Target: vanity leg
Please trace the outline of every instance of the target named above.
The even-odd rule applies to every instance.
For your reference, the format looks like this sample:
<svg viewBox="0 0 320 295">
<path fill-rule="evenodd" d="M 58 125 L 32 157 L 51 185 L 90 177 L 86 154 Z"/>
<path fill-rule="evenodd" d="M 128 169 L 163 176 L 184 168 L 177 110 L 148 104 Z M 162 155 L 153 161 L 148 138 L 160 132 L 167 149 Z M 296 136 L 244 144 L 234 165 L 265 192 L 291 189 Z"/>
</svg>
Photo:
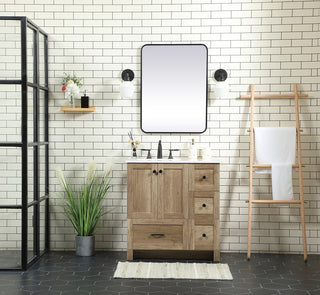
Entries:
<svg viewBox="0 0 320 295">
<path fill-rule="evenodd" d="M 127 260 L 133 260 L 133 250 L 131 249 L 127 249 Z"/>
<path fill-rule="evenodd" d="M 132 232 L 132 220 L 130 219 L 128 219 L 127 224 L 127 260 L 133 260 L 133 253 Z"/>
<path fill-rule="evenodd" d="M 214 256 L 213 254 L 214 260 L 214 262 L 220 262 L 220 251 L 214 251 Z"/>
</svg>

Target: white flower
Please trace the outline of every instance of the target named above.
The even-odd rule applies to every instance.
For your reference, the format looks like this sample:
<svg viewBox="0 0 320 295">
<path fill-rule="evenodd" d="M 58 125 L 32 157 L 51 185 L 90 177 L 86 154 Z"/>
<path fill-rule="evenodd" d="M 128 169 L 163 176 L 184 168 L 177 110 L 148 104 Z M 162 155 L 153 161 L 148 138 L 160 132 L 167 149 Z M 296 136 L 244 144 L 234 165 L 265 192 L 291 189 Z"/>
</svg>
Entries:
<svg viewBox="0 0 320 295">
<path fill-rule="evenodd" d="M 57 168 L 56 170 L 56 174 L 58 178 L 59 179 L 62 186 L 65 187 L 66 185 L 66 181 L 63 173 L 61 169 L 62 168 Z"/>
<path fill-rule="evenodd" d="M 91 162 L 89 166 L 88 172 L 87 175 L 87 181 L 90 182 L 94 173 L 96 164 L 94 163 L 96 162 Z"/>
<path fill-rule="evenodd" d="M 78 86 L 72 81 L 73 82 L 69 83 L 71 81 L 69 81 L 66 86 L 66 88 L 65 92 L 66 96 L 70 102 L 72 102 L 71 97 L 73 97 L 73 99 L 81 97 L 80 96 L 80 90 Z"/>
</svg>

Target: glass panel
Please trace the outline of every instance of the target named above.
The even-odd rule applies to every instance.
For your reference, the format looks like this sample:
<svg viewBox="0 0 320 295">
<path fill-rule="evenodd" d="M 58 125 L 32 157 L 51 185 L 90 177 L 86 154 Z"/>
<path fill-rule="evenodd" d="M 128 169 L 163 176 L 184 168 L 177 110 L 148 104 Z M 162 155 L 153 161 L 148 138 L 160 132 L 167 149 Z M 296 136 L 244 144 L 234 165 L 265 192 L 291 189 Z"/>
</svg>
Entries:
<svg viewBox="0 0 320 295">
<path fill-rule="evenodd" d="M 28 203 L 32 202 L 34 199 L 34 169 L 33 164 L 34 166 L 34 151 L 35 147 L 32 147 L 28 148 Z"/>
<path fill-rule="evenodd" d="M 34 68 L 33 64 L 34 60 L 34 32 L 32 29 L 28 28 L 27 29 L 27 81 L 33 83 L 34 76 L 33 74 Z"/>
<path fill-rule="evenodd" d="M 28 262 L 30 262 L 35 255 L 34 254 L 34 229 L 33 224 L 34 208 L 36 207 L 32 206 L 28 208 L 28 248 L 27 246 L 28 251 L 27 252 Z"/>
<path fill-rule="evenodd" d="M 39 109 L 38 107 L 39 113 L 38 112 L 39 117 L 38 122 L 39 141 L 41 142 L 45 141 L 45 91 L 40 90 L 39 95 L 39 101 L 38 99 Z"/>
<path fill-rule="evenodd" d="M 28 118 L 28 142 L 34 142 L 34 125 L 33 127 L 34 122 L 33 118 L 35 110 L 34 109 L 33 97 L 34 97 L 36 90 L 35 88 L 29 87 L 28 88 L 28 94 L 27 92 L 28 98 L 27 114 Z"/>
<path fill-rule="evenodd" d="M 46 186 L 45 188 L 46 182 L 45 184 L 46 174 L 46 168 L 45 170 L 46 164 L 45 166 L 46 155 L 45 146 L 40 146 L 39 149 L 39 186 L 39 190 L 40 198 L 44 196 L 45 196 L 46 190 Z"/>
<path fill-rule="evenodd" d="M 42 86 L 46 86 L 45 83 L 45 37 L 44 35 L 40 33 L 39 36 L 39 84 Z"/>
<path fill-rule="evenodd" d="M 0 20 L 0 41 L 1 45 L 0 50 L 0 80 L 14 80 L 21 79 L 21 36 L 20 21 L 12 20 L 11 21 L 5 20 Z"/>
<path fill-rule="evenodd" d="M 0 85 L 0 102 L 1 100 L 0 109 L 1 114 L 0 119 L 0 142 L 21 142 L 21 85 Z"/>
<path fill-rule="evenodd" d="M 21 210 L 13 209 L 0 209 L 1 222 L 0 223 L 0 269 L 13 268 L 21 268 Z"/>
<path fill-rule="evenodd" d="M 21 148 L 9 147 L 0 147 L 0 169 L 1 173 L 0 180 L 0 205 L 21 205 L 21 152 Z"/>
<path fill-rule="evenodd" d="M 43 252 L 45 249 L 45 213 L 45 206 L 46 202 L 45 200 L 40 203 L 40 237 L 40 252 Z"/>
</svg>

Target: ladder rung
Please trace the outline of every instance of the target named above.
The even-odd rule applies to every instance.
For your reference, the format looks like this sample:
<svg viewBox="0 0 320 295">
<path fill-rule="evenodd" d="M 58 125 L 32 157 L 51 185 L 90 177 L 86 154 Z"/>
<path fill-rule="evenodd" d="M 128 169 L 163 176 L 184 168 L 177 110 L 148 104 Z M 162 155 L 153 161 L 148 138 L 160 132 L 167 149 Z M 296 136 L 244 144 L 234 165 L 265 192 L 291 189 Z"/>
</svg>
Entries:
<svg viewBox="0 0 320 295">
<path fill-rule="evenodd" d="M 252 167 L 255 168 L 272 168 L 272 165 L 270 164 L 253 164 Z M 299 168 L 299 165 L 298 164 L 294 164 L 293 163 L 292 168 Z M 250 167 L 250 165 L 246 165 L 246 167 Z M 305 165 L 301 165 L 301 167 L 305 167 Z"/>
<path fill-rule="evenodd" d="M 303 129 L 299 129 L 299 132 L 303 132 Z M 247 129 L 247 132 L 251 132 L 251 130 L 249 129 Z M 281 128 L 280 126 L 279 128 Z"/>
<path fill-rule="evenodd" d="M 295 98 L 295 95 L 293 94 L 254 94 L 254 98 L 256 99 L 263 98 L 275 98 L 273 99 L 282 98 Z M 247 95 L 240 95 L 240 98 L 243 99 L 251 99 L 251 95 L 249 94 L 245 94 Z M 307 98 L 308 96 L 308 94 L 298 93 L 298 97 L 303 98 Z"/>
<path fill-rule="evenodd" d="M 262 204 L 300 204 L 303 203 L 299 200 L 252 200 L 251 203 Z M 249 203 L 249 200 L 244 201 L 247 203 Z M 302 202 L 307 203 L 307 201 L 304 201 Z"/>
</svg>

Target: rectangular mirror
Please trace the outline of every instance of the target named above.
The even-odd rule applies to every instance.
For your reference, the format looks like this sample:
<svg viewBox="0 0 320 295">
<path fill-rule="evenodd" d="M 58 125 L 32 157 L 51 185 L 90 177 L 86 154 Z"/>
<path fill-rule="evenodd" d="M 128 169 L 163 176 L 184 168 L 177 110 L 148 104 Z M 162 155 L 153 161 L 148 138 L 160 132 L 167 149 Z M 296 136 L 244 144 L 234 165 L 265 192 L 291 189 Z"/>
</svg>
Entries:
<svg viewBox="0 0 320 295">
<path fill-rule="evenodd" d="M 147 133 L 201 133 L 205 131 L 207 127 L 207 63 L 208 51 L 206 46 L 202 44 L 187 44 L 169 45 L 147 44 L 142 47 L 141 52 L 141 130 Z"/>
</svg>

